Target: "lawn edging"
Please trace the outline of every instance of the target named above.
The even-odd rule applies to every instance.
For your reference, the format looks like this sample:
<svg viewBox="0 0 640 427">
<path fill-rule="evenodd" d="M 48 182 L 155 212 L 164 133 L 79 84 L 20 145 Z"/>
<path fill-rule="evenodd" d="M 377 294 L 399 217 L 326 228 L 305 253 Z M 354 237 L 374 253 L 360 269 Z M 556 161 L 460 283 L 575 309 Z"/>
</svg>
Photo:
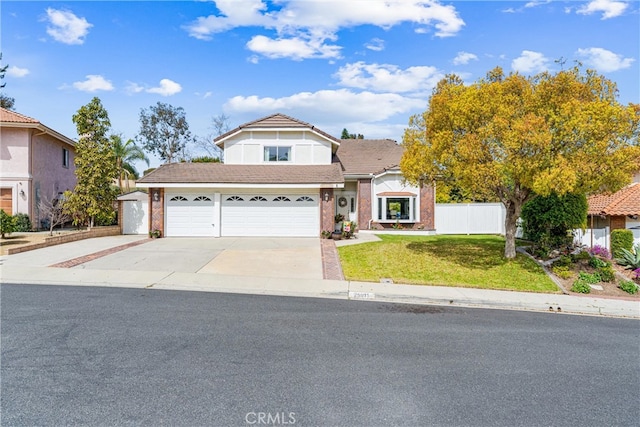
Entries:
<svg viewBox="0 0 640 427">
<path fill-rule="evenodd" d="M 564 287 L 552 272 L 546 264 L 541 262 L 534 257 L 523 247 L 516 247 L 516 251 L 525 255 L 537 263 L 543 270 L 546 274 L 560 290 L 564 295 L 571 295 Z"/>
</svg>

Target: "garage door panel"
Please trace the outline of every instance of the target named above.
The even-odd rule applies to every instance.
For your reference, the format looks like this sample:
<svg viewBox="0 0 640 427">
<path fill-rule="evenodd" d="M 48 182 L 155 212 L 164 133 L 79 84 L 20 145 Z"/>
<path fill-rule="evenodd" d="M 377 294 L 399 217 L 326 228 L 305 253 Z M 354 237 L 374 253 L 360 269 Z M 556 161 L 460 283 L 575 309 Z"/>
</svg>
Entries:
<svg viewBox="0 0 640 427">
<path fill-rule="evenodd" d="M 172 194 L 167 196 L 168 200 L 167 205 L 167 223 L 166 236 L 213 236 L 215 231 L 214 226 L 214 205 L 213 196 L 209 195 L 196 195 Z"/>
<path fill-rule="evenodd" d="M 318 197 L 314 195 L 308 195 L 304 196 L 296 195 L 268 196 L 254 195 L 243 196 L 231 195 L 223 195 L 222 200 L 222 236 L 259 236 L 263 237 L 276 236 L 316 237 L 319 233 L 319 212 Z M 264 198 L 269 201 L 250 201 L 251 198 Z M 301 201 L 295 201 L 302 197 L 306 197 Z M 272 201 L 278 196 L 279 201 Z"/>
</svg>

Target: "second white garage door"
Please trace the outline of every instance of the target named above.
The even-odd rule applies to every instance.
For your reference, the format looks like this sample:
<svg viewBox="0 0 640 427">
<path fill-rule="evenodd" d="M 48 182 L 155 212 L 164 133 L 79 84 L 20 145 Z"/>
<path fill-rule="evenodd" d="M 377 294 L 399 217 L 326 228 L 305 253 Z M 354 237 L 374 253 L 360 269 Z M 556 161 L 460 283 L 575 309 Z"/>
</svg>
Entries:
<svg viewBox="0 0 640 427">
<path fill-rule="evenodd" d="M 306 237 L 319 237 L 319 204 L 318 195 L 269 195 L 223 194 L 221 205 L 221 236 L 254 236 L 258 237 L 279 236 Z"/>
</svg>

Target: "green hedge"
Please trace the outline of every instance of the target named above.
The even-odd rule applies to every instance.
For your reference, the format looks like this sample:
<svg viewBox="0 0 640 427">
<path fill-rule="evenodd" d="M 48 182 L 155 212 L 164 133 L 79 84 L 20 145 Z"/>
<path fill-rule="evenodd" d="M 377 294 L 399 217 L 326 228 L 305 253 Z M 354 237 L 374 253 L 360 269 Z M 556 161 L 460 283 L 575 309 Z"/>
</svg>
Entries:
<svg viewBox="0 0 640 427">
<path fill-rule="evenodd" d="M 627 229 L 617 229 L 612 231 L 611 232 L 611 252 L 614 257 L 620 257 L 620 249 L 626 249 L 632 251 L 634 238 L 632 231 Z"/>
</svg>

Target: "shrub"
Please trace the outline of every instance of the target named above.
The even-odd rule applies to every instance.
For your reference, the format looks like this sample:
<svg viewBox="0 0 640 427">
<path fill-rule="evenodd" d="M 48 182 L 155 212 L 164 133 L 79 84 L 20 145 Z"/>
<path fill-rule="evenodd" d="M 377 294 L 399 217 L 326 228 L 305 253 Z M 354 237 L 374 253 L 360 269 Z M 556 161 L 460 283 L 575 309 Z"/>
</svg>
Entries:
<svg viewBox="0 0 640 427">
<path fill-rule="evenodd" d="M 633 242 L 634 238 L 631 230 L 623 229 L 617 229 L 612 231 L 610 237 L 611 241 L 611 252 L 614 257 L 618 257 L 621 249 L 632 250 Z"/>
<path fill-rule="evenodd" d="M 562 255 L 555 261 L 551 264 L 555 267 L 565 267 L 571 265 L 573 261 L 571 256 L 563 255 Z"/>
<path fill-rule="evenodd" d="M 589 265 L 592 267 L 597 269 L 605 267 L 610 265 L 609 263 L 599 258 L 595 257 L 591 257 L 589 261 Z"/>
<path fill-rule="evenodd" d="M 0 237 L 5 239 L 5 235 L 14 232 L 14 217 L 7 214 L 4 210 L 0 210 Z"/>
<path fill-rule="evenodd" d="M 605 265 L 605 266 L 598 268 L 597 273 L 600 277 L 601 281 L 606 282 L 613 282 L 615 279 L 615 273 L 611 265 Z"/>
<path fill-rule="evenodd" d="M 554 266 L 552 269 L 553 273 L 557 275 L 559 277 L 563 279 L 568 279 L 574 274 L 569 270 L 568 266 Z"/>
<path fill-rule="evenodd" d="M 614 260 L 620 265 L 625 266 L 625 268 L 634 270 L 640 267 L 640 245 L 636 245 L 634 252 L 628 250 L 623 248 L 619 250 L 620 257 Z"/>
<path fill-rule="evenodd" d="M 577 279 L 574 283 L 571 289 L 571 291 L 579 293 L 584 293 L 584 294 L 592 292 L 591 291 L 591 289 L 588 283 L 585 282 L 580 279 Z"/>
<path fill-rule="evenodd" d="M 573 254 L 572 256 L 572 260 L 575 262 L 582 260 L 589 260 L 592 258 L 590 253 L 586 251 L 581 251 L 576 254 Z"/>
<path fill-rule="evenodd" d="M 19 213 L 14 216 L 14 232 L 27 232 L 32 231 L 32 225 L 28 215 L 23 213 Z"/>
<path fill-rule="evenodd" d="M 599 274 L 597 273 L 591 273 L 581 272 L 580 271 L 578 280 L 583 281 L 588 284 L 595 284 L 600 282 L 601 278 Z"/>
<path fill-rule="evenodd" d="M 572 230 L 578 228 L 586 227 L 587 210 L 588 206 L 586 196 L 582 194 L 568 194 L 561 196 L 552 194 L 548 196 L 538 196 L 526 203 L 523 207 L 521 215 L 525 238 L 532 241 L 537 246 L 541 246 L 546 249 L 555 249 L 572 244 L 573 239 Z"/>
<path fill-rule="evenodd" d="M 611 259 L 611 255 L 608 250 L 608 249 L 599 245 L 595 245 L 590 249 L 589 253 L 595 256 L 598 256 L 605 259 Z"/>
<path fill-rule="evenodd" d="M 638 285 L 637 285 L 631 281 L 623 281 L 619 284 L 619 288 L 624 291 L 630 294 L 634 294 L 638 293 Z"/>
</svg>

